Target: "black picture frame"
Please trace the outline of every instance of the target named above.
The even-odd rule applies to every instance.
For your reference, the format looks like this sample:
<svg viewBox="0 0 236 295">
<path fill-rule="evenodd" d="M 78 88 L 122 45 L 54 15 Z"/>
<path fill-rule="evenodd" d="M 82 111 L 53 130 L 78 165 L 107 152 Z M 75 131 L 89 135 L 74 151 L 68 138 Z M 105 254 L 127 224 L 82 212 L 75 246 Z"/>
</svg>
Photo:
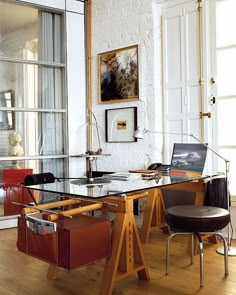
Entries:
<svg viewBox="0 0 236 295">
<path fill-rule="evenodd" d="M 134 132 L 137 128 L 137 107 L 127 107 L 123 108 L 105 109 L 105 132 L 106 142 L 116 143 L 129 142 L 137 142 L 137 138 L 134 138 L 133 134 Z"/>
</svg>

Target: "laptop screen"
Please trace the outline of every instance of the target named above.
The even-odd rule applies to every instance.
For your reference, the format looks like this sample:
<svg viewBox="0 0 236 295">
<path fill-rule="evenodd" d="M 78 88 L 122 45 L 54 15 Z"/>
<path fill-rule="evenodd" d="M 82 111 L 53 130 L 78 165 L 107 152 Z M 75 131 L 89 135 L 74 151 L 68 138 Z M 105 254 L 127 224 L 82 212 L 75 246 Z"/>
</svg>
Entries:
<svg viewBox="0 0 236 295">
<path fill-rule="evenodd" d="M 172 158 L 170 168 L 170 174 L 173 175 L 178 175 L 183 176 L 196 174 L 197 175 L 202 175 L 204 168 L 207 152 L 207 147 L 202 144 L 184 143 L 175 143 L 173 149 Z"/>
</svg>

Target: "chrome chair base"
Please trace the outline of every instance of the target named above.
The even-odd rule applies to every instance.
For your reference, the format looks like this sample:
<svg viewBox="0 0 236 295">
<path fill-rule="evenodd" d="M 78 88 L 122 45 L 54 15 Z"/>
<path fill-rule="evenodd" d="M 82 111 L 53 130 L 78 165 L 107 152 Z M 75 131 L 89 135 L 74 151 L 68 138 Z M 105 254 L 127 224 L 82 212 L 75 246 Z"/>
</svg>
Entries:
<svg viewBox="0 0 236 295">
<path fill-rule="evenodd" d="M 201 234 L 202 233 L 196 232 L 175 232 L 168 237 L 166 243 L 166 275 L 170 274 L 169 273 L 170 251 L 170 242 L 173 237 L 177 235 L 191 235 L 191 264 L 193 264 L 194 243 L 194 237 L 197 237 L 199 242 L 199 246 L 200 266 L 200 287 L 204 287 L 204 253 L 203 242 L 201 238 Z M 225 238 L 221 233 L 217 232 L 203 232 L 202 234 L 215 234 L 221 237 L 222 240 L 224 245 L 224 260 L 225 276 L 229 275 L 228 266 L 228 247 L 227 242 Z"/>
</svg>

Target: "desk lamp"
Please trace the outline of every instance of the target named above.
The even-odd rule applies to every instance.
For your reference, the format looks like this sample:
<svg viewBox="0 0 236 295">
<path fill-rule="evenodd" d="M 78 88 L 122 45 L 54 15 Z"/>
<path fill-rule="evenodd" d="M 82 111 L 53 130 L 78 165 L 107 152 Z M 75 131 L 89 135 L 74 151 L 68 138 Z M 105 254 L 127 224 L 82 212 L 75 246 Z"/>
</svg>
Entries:
<svg viewBox="0 0 236 295">
<path fill-rule="evenodd" d="M 93 133 L 92 127 L 95 126 L 96 133 L 97 137 L 98 147 L 97 151 L 93 151 L 92 147 L 91 149 L 92 143 L 90 146 L 87 151 L 84 154 L 74 155 L 70 157 L 85 158 L 86 158 L 87 164 L 86 178 L 82 178 L 73 182 L 77 182 L 77 184 L 97 185 L 110 182 L 108 179 L 95 178 L 93 175 L 93 167 L 94 161 L 101 157 L 108 156 L 110 156 L 110 154 L 103 154 L 103 151 L 101 147 L 101 143 L 99 133 L 97 120 L 93 112 L 89 110 L 89 115 L 92 116 L 93 121 L 94 120 L 95 124 L 91 122 L 84 124 L 84 125 L 80 127 L 84 127 L 85 126 L 91 129 L 89 131 L 92 135 Z"/>
<path fill-rule="evenodd" d="M 134 132 L 133 136 L 138 139 L 143 139 L 145 134 L 149 133 L 153 133 L 167 135 L 176 135 L 187 136 L 191 137 L 201 144 L 203 145 L 214 154 L 220 158 L 225 162 L 225 170 L 226 186 L 227 202 L 228 210 L 230 213 L 230 201 L 228 183 L 229 164 L 229 160 L 228 160 L 221 155 L 208 145 L 204 143 L 193 134 L 191 133 L 186 133 L 168 132 L 152 130 L 142 129 L 139 126 Z M 231 248 L 230 228 L 228 224 L 228 255 L 231 256 L 236 256 L 236 249 L 232 247 Z M 219 254 L 224 255 L 224 247 L 220 247 L 215 251 Z"/>
</svg>

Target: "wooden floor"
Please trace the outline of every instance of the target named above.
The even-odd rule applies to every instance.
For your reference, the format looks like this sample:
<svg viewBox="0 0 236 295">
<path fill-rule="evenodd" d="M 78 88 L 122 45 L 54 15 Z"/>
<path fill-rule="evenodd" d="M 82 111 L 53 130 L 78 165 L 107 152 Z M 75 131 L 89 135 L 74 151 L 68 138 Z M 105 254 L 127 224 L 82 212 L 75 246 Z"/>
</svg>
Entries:
<svg viewBox="0 0 236 295">
<path fill-rule="evenodd" d="M 173 239 L 171 243 L 171 255 L 170 276 L 165 276 L 165 241 L 167 236 L 158 231 L 153 231 L 148 242 L 144 247 L 145 256 L 149 267 L 150 281 L 146 282 L 139 281 L 136 275 L 131 276 L 116 283 L 113 294 L 154 295 L 160 294 L 165 295 L 172 294 L 176 295 L 189 294 L 200 294 L 229 295 L 236 294 L 236 257 L 229 257 L 229 276 L 225 278 L 224 274 L 223 257 L 215 252 L 216 247 L 222 246 L 221 242 L 217 245 L 207 243 L 204 247 L 205 251 L 205 288 L 199 288 L 199 257 L 195 256 L 193 265 L 189 264 L 189 258 L 186 254 L 186 238 L 178 236 Z M 46 276 L 48 265 L 43 262 L 17 251 L 16 244 L 16 238 L 17 234 L 16 229 L 0 230 L 0 294 L 3 295 L 31 295 L 61 294 L 76 295 L 94 295 L 99 294 L 100 285 L 104 267 L 104 261 L 99 262 L 70 272 L 60 268 L 56 281 L 47 280 Z M 236 246 L 236 242 L 233 242 L 232 246 Z"/>
<path fill-rule="evenodd" d="M 0 217 L 4 216 L 4 207 L 1 203 L 0 206 Z"/>
</svg>

